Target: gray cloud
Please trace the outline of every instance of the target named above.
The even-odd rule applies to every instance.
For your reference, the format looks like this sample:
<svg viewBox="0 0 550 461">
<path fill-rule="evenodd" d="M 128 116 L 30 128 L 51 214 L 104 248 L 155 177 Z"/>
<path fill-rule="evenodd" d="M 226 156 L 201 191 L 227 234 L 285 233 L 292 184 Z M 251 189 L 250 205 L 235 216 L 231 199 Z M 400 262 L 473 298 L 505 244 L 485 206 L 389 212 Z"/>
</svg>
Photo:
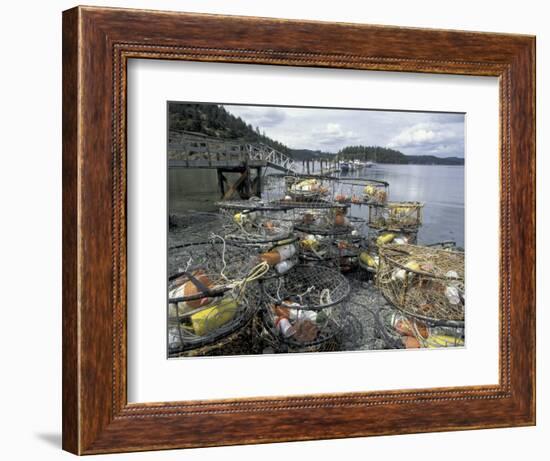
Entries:
<svg viewBox="0 0 550 461">
<path fill-rule="evenodd" d="M 401 150 L 405 153 L 419 155 L 454 156 L 464 157 L 464 127 L 463 123 L 458 123 L 454 120 L 447 122 L 429 122 L 419 123 L 405 128 L 390 140 L 386 146 L 394 149 Z"/>
<path fill-rule="evenodd" d="M 226 105 L 225 108 L 231 113 L 242 118 L 247 123 L 257 126 L 269 136 L 293 148 L 303 148 L 335 152 L 348 145 L 376 145 L 394 148 L 410 155 L 464 156 L 464 114 L 457 114 L 341 109 L 295 108 L 256 106 L 242 106 Z"/>
</svg>

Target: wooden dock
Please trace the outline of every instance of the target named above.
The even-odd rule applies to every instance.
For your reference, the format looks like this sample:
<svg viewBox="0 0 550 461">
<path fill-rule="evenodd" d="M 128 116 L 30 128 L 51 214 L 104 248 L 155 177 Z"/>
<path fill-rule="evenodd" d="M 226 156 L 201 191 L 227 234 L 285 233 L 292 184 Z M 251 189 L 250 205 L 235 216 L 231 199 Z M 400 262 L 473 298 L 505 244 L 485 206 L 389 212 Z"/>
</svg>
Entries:
<svg viewBox="0 0 550 461">
<path fill-rule="evenodd" d="M 262 169 L 267 167 L 291 174 L 296 173 L 296 164 L 292 158 L 264 144 L 233 140 L 227 140 L 205 136 L 200 134 L 187 132 L 179 134 L 171 133 L 168 148 L 168 168 L 185 168 L 216 169 L 218 174 L 218 186 L 223 199 L 231 199 L 236 192 L 243 199 L 249 198 L 253 195 L 261 196 L 261 179 Z M 224 173 L 240 173 L 238 179 L 231 185 Z"/>
</svg>

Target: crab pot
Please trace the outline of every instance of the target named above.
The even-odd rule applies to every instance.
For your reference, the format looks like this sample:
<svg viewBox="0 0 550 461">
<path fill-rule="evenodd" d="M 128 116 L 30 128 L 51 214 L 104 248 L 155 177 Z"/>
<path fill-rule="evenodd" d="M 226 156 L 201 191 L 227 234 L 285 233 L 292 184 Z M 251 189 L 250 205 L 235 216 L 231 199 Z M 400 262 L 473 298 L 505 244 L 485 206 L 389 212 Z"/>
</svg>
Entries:
<svg viewBox="0 0 550 461">
<path fill-rule="evenodd" d="M 306 175 L 296 175 L 294 176 L 285 176 L 285 182 L 286 190 L 284 198 L 290 197 L 295 202 L 322 202 L 328 199 L 333 193 L 333 188 L 332 181 L 329 180 L 320 176 Z"/>
<path fill-rule="evenodd" d="M 465 302 L 464 281 L 464 253 L 455 252 L 422 246 L 389 244 L 379 248 L 379 265 L 376 277 L 376 284 L 386 299 L 398 309 L 407 316 L 427 322 L 433 325 L 444 325 L 464 328 L 464 306 Z"/>
<path fill-rule="evenodd" d="M 183 347 L 183 342 L 178 328 L 174 328 L 169 335 L 169 343 L 170 357 L 192 357 L 242 355 L 249 354 L 253 351 L 257 343 L 252 317 L 251 319 L 240 327 L 231 332 L 226 335 L 220 336 L 213 340 L 203 345 L 197 343 L 190 348 Z"/>
<path fill-rule="evenodd" d="M 401 312 L 397 310 L 387 310 L 384 316 L 379 312 L 375 319 L 378 335 L 384 339 L 391 348 L 434 348 L 457 347 L 465 346 L 465 331 L 463 327 L 455 326 L 437 326 L 410 316 L 405 315 Z"/>
<path fill-rule="evenodd" d="M 422 224 L 422 214 L 423 204 L 419 202 L 388 202 L 384 205 L 369 205 L 369 213 L 368 226 L 374 229 L 397 230 L 417 230 Z"/>
<path fill-rule="evenodd" d="M 339 345 L 341 341 L 342 322 L 338 317 L 337 307 L 329 307 L 321 311 L 301 310 L 276 306 L 270 303 L 264 305 L 261 311 L 262 319 L 261 331 L 264 347 L 264 351 L 269 350 L 275 353 L 304 352 L 323 352 L 339 350 Z"/>
<path fill-rule="evenodd" d="M 290 239 L 293 235 L 293 225 L 292 218 L 287 214 L 286 210 L 261 208 L 253 209 L 243 209 L 225 208 L 223 205 L 219 208 L 224 219 L 223 233 L 225 241 L 237 244 L 253 246 L 262 246 L 272 244 Z"/>
<path fill-rule="evenodd" d="M 171 250 L 172 254 L 170 258 L 172 275 L 168 278 L 168 322 L 169 352 L 171 356 L 190 350 L 212 345 L 240 329 L 247 322 L 257 309 L 259 294 L 257 283 L 249 277 L 259 260 L 255 252 L 249 249 L 224 242 L 210 241 L 205 243 L 181 245 Z"/>
<path fill-rule="evenodd" d="M 214 284 L 223 284 L 233 280 L 239 280 L 245 277 L 255 264 L 254 258 L 257 254 L 254 248 L 226 242 L 219 236 L 204 241 L 205 236 L 203 234 L 203 240 L 199 242 L 176 244 L 169 246 L 168 253 L 168 273 L 175 277 L 178 273 L 185 272 L 193 273 L 195 271 L 205 273 L 213 278 L 209 281 Z"/>
<path fill-rule="evenodd" d="M 293 210 L 294 216 L 294 229 L 302 233 L 307 234 L 330 236 L 345 235 L 353 233 L 359 236 L 359 230 L 353 220 L 349 215 L 349 205 L 332 205 L 334 206 L 323 208 L 298 208 Z"/>
<path fill-rule="evenodd" d="M 350 234 L 334 236 L 327 236 L 298 233 L 298 246 L 300 259 L 306 263 L 311 264 L 322 264 L 336 269 L 342 272 L 349 272 L 357 266 L 358 261 L 358 257 L 364 246 L 364 240 L 362 236 L 355 236 Z"/>
<path fill-rule="evenodd" d="M 348 280 L 339 272 L 333 269 L 318 265 L 313 266 L 305 265 L 299 265 L 290 275 L 276 279 L 262 281 L 262 288 L 264 295 L 264 301 L 262 311 L 263 324 L 273 344 L 276 351 L 293 351 L 324 350 L 336 341 L 341 328 L 340 315 L 344 308 L 350 292 L 350 286 Z"/>
<path fill-rule="evenodd" d="M 335 186 L 336 190 L 334 200 L 339 203 L 348 203 L 358 205 L 384 205 L 387 201 L 389 193 L 389 184 L 384 181 L 360 178 L 347 178 L 338 180 Z"/>
<path fill-rule="evenodd" d="M 242 343 L 246 335 L 243 331 L 257 310 L 260 302 L 260 292 L 257 284 L 251 282 L 246 288 L 234 289 L 220 289 L 208 287 L 208 277 L 198 275 L 189 277 L 185 275 L 171 279 L 168 303 L 168 347 L 170 356 L 193 355 L 218 355 L 227 352 L 229 343 L 236 347 L 236 343 Z"/>
</svg>

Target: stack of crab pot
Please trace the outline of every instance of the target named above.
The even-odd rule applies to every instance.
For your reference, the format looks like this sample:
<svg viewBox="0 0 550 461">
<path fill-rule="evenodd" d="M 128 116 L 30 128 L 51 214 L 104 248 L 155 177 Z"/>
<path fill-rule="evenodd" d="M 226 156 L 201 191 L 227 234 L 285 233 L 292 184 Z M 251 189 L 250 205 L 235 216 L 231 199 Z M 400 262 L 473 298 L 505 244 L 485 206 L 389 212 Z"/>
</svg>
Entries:
<svg viewBox="0 0 550 461">
<path fill-rule="evenodd" d="M 298 263 L 297 248 L 297 238 L 294 232 L 292 214 L 289 207 L 276 203 L 271 203 L 258 199 L 254 200 L 223 202 L 218 203 L 221 214 L 224 218 L 224 238 L 226 242 L 241 245 L 254 250 L 259 255 L 260 259 L 268 264 L 270 269 L 266 276 L 282 275 L 292 269 Z"/>
<path fill-rule="evenodd" d="M 424 204 L 416 201 L 389 201 L 383 204 L 371 203 L 369 207 L 368 219 L 369 235 L 367 248 L 361 254 L 359 260 L 359 265 L 374 277 L 377 271 L 379 263 L 379 251 L 384 245 L 393 244 L 417 244 L 417 239 L 418 231 L 422 224 L 422 213 Z"/>
<path fill-rule="evenodd" d="M 345 271 L 350 270 L 356 262 L 361 246 L 359 242 L 362 237 L 361 227 L 365 224 L 362 220 L 351 218 L 349 211 L 352 203 L 339 203 L 334 200 L 336 189 L 338 185 L 334 178 L 327 176 L 301 175 L 285 177 L 285 193 L 281 200 L 285 204 L 292 207 L 294 218 L 294 229 L 299 239 L 298 249 L 300 257 L 303 262 L 321 264 L 336 268 Z"/>
</svg>

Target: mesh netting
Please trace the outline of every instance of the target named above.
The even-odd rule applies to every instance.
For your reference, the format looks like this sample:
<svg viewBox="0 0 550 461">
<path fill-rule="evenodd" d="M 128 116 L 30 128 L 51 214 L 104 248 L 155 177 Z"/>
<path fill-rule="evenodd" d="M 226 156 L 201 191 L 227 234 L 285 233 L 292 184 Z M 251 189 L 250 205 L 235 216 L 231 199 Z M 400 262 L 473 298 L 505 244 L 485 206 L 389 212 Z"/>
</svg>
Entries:
<svg viewBox="0 0 550 461">
<path fill-rule="evenodd" d="M 177 244 L 168 248 L 168 273 L 174 275 L 181 272 L 201 271 L 213 277 L 212 283 L 219 284 L 229 284 L 233 281 L 243 279 L 255 264 L 255 251 L 244 246 L 227 243 L 220 237 L 214 237 L 205 241 L 205 234 L 203 240 L 199 242 Z"/>
<path fill-rule="evenodd" d="M 311 351 L 320 346 L 325 346 L 324 351 L 328 343 L 332 343 L 333 350 L 337 349 L 337 338 L 342 328 L 338 313 L 337 306 L 326 308 L 320 311 L 297 309 L 274 304 L 265 304 L 262 310 L 262 318 L 264 326 L 267 331 L 266 339 L 270 342 L 273 349 L 280 351 L 284 350 L 285 346 L 295 352 Z"/>
<path fill-rule="evenodd" d="M 341 303 L 350 295 L 350 285 L 346 278 L 339 272 L 329 268 L 321 266 L 299 265 L 289 274 L 276 279 L 267 280 L 262 283 L 263 291 L 270 303 L 293 309 L 318 310 Z"/>
<path fill-rule="evenodd" d="M 255 281 L 267 271 L 267 265 L 261 262 L 257 255 L 249 249 L 227 243 L 217 238 L 207 242 L 179 245 L 170 249 L 169 263 L 171 275 L 168 281 L 168 329 L 170 353 L 180 352 L 214 343 L 227 335 L 236 331 L 246 323 L 256 310 L 259 303 L 259 292 Z"/>
<path fill-rule="evenodd" d="M 293 228 L 293 224 L 291 219 L 285 219 L 284 212 L 278 211 L 254 210 L 243 210 L 237 211 L 233 209 L 222 209 L 222 214 L 225 220 L 224 227 L 224 237 L 226 241 L 245 244 L 257 245 L 272 243 L 288 239 L 292 236 Z"/>
<path fill-rule="evenodd" d="M 368 223 L 370 227 L 375 229 L 398 230 L 409 230 L 416 229 L 422 225 L 422 212 L 423 204 L 419 202 L 388 202 L 384 205 L 369 205 L 369 218 Z"/>
<path fill-rule="evenodd" d="M 380 247 L 379 253 L 380 257 L 379 265 L 376 279 L 377 285 L 388 301 L 407 315 L 434 323 L 464 325 L 464 254 L 462 253 L 412 245 L 397 245 L 391 244 Z"/>
<path fill-rule="evenodd" d="M 294 210 L 295 222 L 294 226 L 295 230 L 308 234 L 331 236 L 350 234 L 359 235 L 359 231 L 356 227 L 354 221 L 348 217 L 348 208 L 340 206 L 323 209 L 308 209 L 306 208 Z"/>
<path fill-rule="evenodd" d="M 275 174 L 268 176 L 270 185 L 269 192 L 270 202 L 271 206 L 279 206 L 293 208 L 307 208 L 311 209 L 326 208 L 332 208 L 339 205 L 334 200 L 334 191 L 335 189 L 334 178 L 328 176 L 312 175 L 279 175 Z"/>
<path fill-rule="evenodd" d="M 334 200 L 339 203 L 349 203 L 359 205 L 381 205 L 385 204 L 388 198 L 389 190 L 389 184 L 383 181 L 361 178 L 342 178 L 335 183 L 335 193 Z"/>
<path fill-rule="evenodd" d="M 327 237 L 301 234 L 299 242 L 299 253 L 302 260 L 308 263 L 316 263 L 328 265 L 334 267 L 343 272 L 347 272 L 357 265 L 357 259 L 362 250 L 364 244 L 362 237 L 355 237 L 347 235 L 334 237 Z"/>
<path fill-rule="evenodd" d="M 258 286 L 249 286 L 246 290 L 242 290 L 238 294 L 233 291 L 226 292 L 220 296 L 215 296 L 193 300 L 181 301 L 171 296 L 178 296 L 177 289 L 171 291 L 168 312 L 168 347 L 170 356 L 191 355 L 227 355 L 232 348 L 234 353 L 243 353 L 247 350 L 245 344 L 249 341 L 250 330 L 244 330 L 257 310 L 260 299 Z"/>
<path fill-rule="evenodd" d="M 434 326 L 429 323 L 407 315 L 395 310 L 389 311 L 380 312 L 375 317 L 377 332 L 394 348 L 434 348 L 457 347 L 465 346 L 465 333 L 464 328 L 451 326 Z"/>
</svg>

